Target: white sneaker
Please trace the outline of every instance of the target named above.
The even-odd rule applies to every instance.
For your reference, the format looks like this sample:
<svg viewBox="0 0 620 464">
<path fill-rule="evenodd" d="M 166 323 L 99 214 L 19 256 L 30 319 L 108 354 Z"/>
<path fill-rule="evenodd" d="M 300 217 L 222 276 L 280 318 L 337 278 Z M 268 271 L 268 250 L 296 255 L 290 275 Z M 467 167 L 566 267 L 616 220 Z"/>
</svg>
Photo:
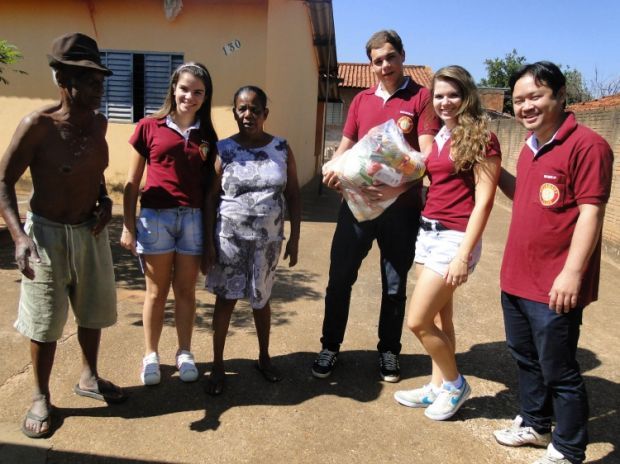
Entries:
<svg viewBox="0 0 620 464">
<path fill-rule="evenodd" d="M 549 443 L 546 453 L 540 458 L 536 460 L 533 464 L 572 464 L 569 460 L 565 458 L 563 454 L 556 450 L 552 443 Z"/>
<path fill-rule="evenodd" d="M 156 385 L 160 383 L 161 379 L 160 366 L 159 361 L 159 357 L 156 352 L 153 352 L 143 358 L 142 364 L 143 364 L 140 377 L 143 384 L 146 385 Z"/>
<path fill-rule="evenodd" d="M 442 386 L 441 390 L 434 402 L 426 408 L 425 415 L 429 418 L 435 420 L 446 420 L 454 415 L 471 394 L 471 388 L 463 376 L 463 383 L 460 389 Z"/>
<path fill-rule="evenodd" d="M 548 445 L 551 440 L 551 433 L 545 433 L 541 434 L 537 432 L 531 427 L 527 427 L 523 426 L 523 418 L 519 415 L 517 415 L 510 428 L 498 430 L 494 432 L 495 439 L 502 445 L 516 447 L 527 445 L 543 447 Z"/>
<path fill-rule="evenodd" d="M 179 374 L 180 379 L 184 382 L 193 382 L 197 380 L 199 374 L 195 362 L 193 354 L 190 351 L 182 350 L 177 353 L 176 359 L 176 364 Z"/>
<path fill-rule="evenodd" d="M 409 390 L 402 390 L 394 392 L 394 397 L 397 402 L 407 407 L 420 408 L 425 408 L 429 406 L 434 402 L 438 395 L 432 385 L 430 383 L 420 388 Z"/>
</svg>

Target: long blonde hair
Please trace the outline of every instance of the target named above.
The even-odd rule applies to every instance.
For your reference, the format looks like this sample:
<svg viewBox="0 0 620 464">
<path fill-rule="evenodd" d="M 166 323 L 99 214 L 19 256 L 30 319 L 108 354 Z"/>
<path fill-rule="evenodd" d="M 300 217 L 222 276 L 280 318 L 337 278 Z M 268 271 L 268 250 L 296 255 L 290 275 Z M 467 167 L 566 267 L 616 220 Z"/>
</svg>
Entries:
<svg viewBox="0 0 620 464">
<path fill-rule="evenodd" d="M 472 169 L 475 163 L 483 163 L 486 159 L 486 150 L 490 140 L 490 133 L 488 127 L 488 117 L 482 107 L 476 85 L 470 73 L 462 67 L 457 65 L 452 65 L 441 68 L 434 74 L 431 95 L 434 95 L 435 82 L 440 81 L 445 81 L 455 85 L 459 90 L 462 100 L 461 105 L 457 112 L 458 118 L 458 123 L 451 133 L 451 156 L 454 162 L 456 172 Z"/>
</svg>

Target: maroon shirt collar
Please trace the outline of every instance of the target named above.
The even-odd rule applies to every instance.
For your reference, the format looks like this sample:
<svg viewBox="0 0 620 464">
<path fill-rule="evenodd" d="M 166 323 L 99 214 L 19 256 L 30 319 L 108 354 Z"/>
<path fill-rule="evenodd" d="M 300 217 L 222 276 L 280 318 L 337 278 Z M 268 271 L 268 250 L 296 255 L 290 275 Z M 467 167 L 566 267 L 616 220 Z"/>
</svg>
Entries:
<svg viewBox="0 0 620 464">
<path fill-rule="evenodd" d="M 578 124 L 574 113 L 567 110 L 564 114 L 566 115 L 564 120 L 555 135 L 554 141 L 559 143 L 565 141 L 572 132 L 577 128 Z M 525 140 L 527 140 L 533 135 L 534 135 L 533 131 L 529 131 L 525 136 Z"/>
</svg>

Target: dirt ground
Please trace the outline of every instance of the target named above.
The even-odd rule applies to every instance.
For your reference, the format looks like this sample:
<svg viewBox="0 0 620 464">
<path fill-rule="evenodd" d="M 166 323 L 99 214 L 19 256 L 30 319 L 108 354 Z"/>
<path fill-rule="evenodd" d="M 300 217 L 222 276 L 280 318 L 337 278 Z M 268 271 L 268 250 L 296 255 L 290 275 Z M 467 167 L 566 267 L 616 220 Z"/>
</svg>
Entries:
<svg viewBox="0 0 620 464">
<path fill-rule="evenodd" d="M 376 349 L 378 310 L 381 290 L 376 246 L 365 261 L 354 289 L 348 328 L 337 368 L 331 377 L 322 381 L 311 376 L 310 367 L 318 350 L 329 261 L 329 248 L 335 224 L 338 199 L 328 191 L 319 196 L 316 183 L 304 189 L 304 216 L 299 264 L 294 268 L 280 267 L 272 298 L 273 322 L 271 349 L 274 362 L 286 375 L 281 383 L 269 385 L 255 368 L 258 349 L 250 309 L 241 303 L 234 313 L 226 349 L 228 380 L 225 394 L 215 398 L 203 394 L 203 378 L 192 384 L 182 384 L 174 368 L 175 336 L 172 297 L 167 307 L 165 325 L 161 341 L 162 384 L 148 388 L 140 385 L 139 374 L 143 345 L 141 311 L 144 284 L 135 259 L 118 246 L 121 222 L 117 213 L 110 228 L 117 277 L 119 322 L 103 334 L 100 361 L 100 373 L 125 387 L 131 396 L 124 405 L 109 405 L 74 395 L 72 389 L 79 375 L 80 359 L 75 323 L 69 321 L 58 347 L 51 385 L 55 414 L 54 434 L 48 439 L 34 441 L 23 436 L 19 429 L 31 395 L 32 374 L 27 341 L 12 328 L 18 301 L 20 275 L 14 267 L 12 244 L 6 230 L 0 232 L 0 293 L 3 301 L 0 312 L 0 463 L 266 463 L 530 463 L 543 452 L 536 448 L 508 449 L 495 443 L 491 431 L 508 425 L 517 412 L 515 366 L 506 349 L 499 297 L 498 276 L 510 211 L 500 204 L 495 207 L 484 238 L 483 258 L 469 282 L 457 292 L 455 307 L 458 365 L 473 387 L 472 397 L 452 420 L 432 422 L 419 410 L 404 408 L 393 401 L 393 391 L 422 385 L 430 374 L 430 361 L 413 335 L 404 330 L 401 360 L 402 380 L 397 385 L 379 381 Z M 620 404 L 620 320 L 614 294 L 620 287 L 619 265 L 604 259 L 599 301 L 587 308 L 578 355 L 589 391 L 591 409 L 589 463 L 619 463 Z M 198 307 L 193 346 L 200 371 L 208 373 L 212 357 L 210 324 L 215 298 L 203 289 L 202 275 L 197 285 Z M 411 274 L 409 290 L 416 284 Z"/>
</svg>

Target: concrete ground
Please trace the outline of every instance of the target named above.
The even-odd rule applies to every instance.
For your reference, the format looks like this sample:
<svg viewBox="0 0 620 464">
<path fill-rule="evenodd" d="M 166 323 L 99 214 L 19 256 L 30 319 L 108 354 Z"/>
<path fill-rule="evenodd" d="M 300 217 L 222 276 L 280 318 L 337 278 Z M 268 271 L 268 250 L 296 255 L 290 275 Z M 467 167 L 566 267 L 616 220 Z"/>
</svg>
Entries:
<svg viewBox="0 0 620 464">
<path fill-rule="evenodd" d="M 159 386 L 146 388 L 138 381 L 143 345 L 141 311 L 144 284 L 135 259 L 118 246 L 121 222 L 118 213 L 110 227 L 118 287 L 119 323 L 103 332 L 100 361 L 100 374 L 125 387 L 131 396 L 124 405 L 109 405 L 77 396 L 71 391 L 79 376 L 80 358 L 75 324 L 69 321 L 58 347 L 51 385 L 55 416 L 54 432 L 49 439 L 31 440 L 21 434 L 19 427 L 30 402 L 32 373 L 27 341 L 12 328 L 18 300 L 20 275 L 14 267 L 12 244 L 6 230 L 0 232 L 0 292 L 3 302 L 0 312 L 0 463 L 242 463 L 246 462 L 299 463 L 530 463 L 543 452 L 534 448 L 511 449 L 497 445 L 491 431 L 508 425 L 517 412 L 515 366 L 505 346 L 498 287 L 499 268 L 509 219 L 508 208 L 496 204 L 485 234 L 483 258 L 471 280 L 457 292 L 455 308 L 458 365 L 473 387 L 472 397 L 452 420 L 437 423 L 426 418 L 421 411 L 396 405 L 392 394 L 398 389 L 417 387 L 427 381 L 431 363 L 412 333 L 403 332 L 402 379 L 398 385 L 379 381 L 376 350 L 378 309 L 381 290 L 376 246 L 365 261 L 353 293 L 349 323 L 337 369 L 328 380 L 313 379 L 309 370 L 320 344 L 324 291 L 327 279 L 330 241 L 334 230 L 338 199 L 331 191 L 318 195 L 318 186 L 312 183 L 304 192 L 304 207 L 299 264 L 294 268 L 280 267 L 272 298 L 273 318 L 271 350 L 275 363 L 286 375 L 280 384 L 268 384 L 254 367 L 258 349 L 249 306 L 241 303 L 234 313 L 225 354 L 229 376 L 225 393 L 217 398 L 204 395 L 203 379 L 193 384 L 181 384 L 174 368 L 175 338 L 172 297 L 166 310 L 166 320 L 160 346 L 163 380 Z M 599 301 L 587 308 L 578 355 L 590 395 L 591 412 L 588 463 L 619 463 L 620 325 L 614 293 L 620 286 L 619 266 L 604 260 Z M 203 290 L 201 276 L 197 286 L 198 306 L 193 346 L 201 372 L 209 372 L 211 357 L 211 321 L 214 297 Z M 411 275 L 409 289 L 415 286 Z"/>
</svg>

